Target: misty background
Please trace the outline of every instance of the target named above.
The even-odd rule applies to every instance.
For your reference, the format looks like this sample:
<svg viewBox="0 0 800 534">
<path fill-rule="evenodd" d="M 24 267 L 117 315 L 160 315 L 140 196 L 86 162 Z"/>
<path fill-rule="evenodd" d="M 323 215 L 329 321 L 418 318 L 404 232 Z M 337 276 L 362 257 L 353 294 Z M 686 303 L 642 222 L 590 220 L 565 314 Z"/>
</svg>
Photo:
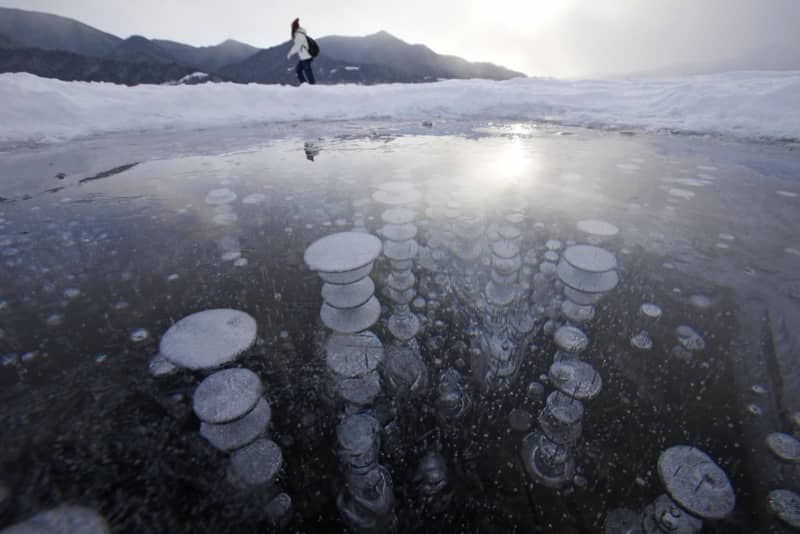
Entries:
<svg viewBox="0 0 800 534">
<path fill-rule="evenodd" d="M 170 39 L 197 46 L 213 45 L 232 38 L 264 49 L 289 39 L 289 24 L 298 15 L 311 36 L 340 35 L 366 35 L 383 29 L 409 42 L 425 44 L 437 52 L 500 64 L 532 76 L 583 77 L 686 74 L 729 70 L 772 69 L 800 69 L 800 0 L 605 0 L 597 3 L 584 0 L 496 0 L 492 2 L 455 0 L 398 3 L 369 0 L 281 2 L 256 0 L 153 0 L 0 0 L 0 6 L 47 12 L 69 17 L 122 37 L 137 34 L 150 38 Z"/>
</svg>

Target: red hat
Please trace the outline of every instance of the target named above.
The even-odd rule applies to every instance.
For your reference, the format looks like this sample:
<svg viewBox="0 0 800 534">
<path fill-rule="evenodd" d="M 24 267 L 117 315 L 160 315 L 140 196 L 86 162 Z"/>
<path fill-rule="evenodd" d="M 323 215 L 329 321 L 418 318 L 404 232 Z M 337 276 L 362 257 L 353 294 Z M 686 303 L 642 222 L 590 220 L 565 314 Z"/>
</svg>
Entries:
<svg viewBox="0 0 800 534">
<path fill-rule="evenodd" d="M 291 28 L 293 33 L 298 30 L 299 26 L 299 18 L 296 18 L 292 23 L 292 24 Z"/>
</svg>

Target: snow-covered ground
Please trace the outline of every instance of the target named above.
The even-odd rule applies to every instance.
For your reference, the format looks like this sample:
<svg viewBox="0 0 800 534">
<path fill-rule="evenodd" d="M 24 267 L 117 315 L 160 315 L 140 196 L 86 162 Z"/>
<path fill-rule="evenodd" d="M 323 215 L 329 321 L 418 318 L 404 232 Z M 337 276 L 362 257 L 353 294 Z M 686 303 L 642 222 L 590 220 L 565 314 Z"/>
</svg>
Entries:
<svg viewBox="0 0 800 534">
<path fill-rule="evenodd" d="M 653 80 L 615 80 L 569 81 L 530 78 L 498 82 L 479 80 L 446 81 L 428 84 L 352 85 L 301 87 L 256 85 L 210 84 L 191 86 L 151 86 L 127 87 L 104 83 L 65 82 L 23 74 L 0 74 L 0 142 L 59 141 L 117 131 L 191 128 L 278 121 L 380 119 L 425 120 L 448 119 L 491 120 L 545 120 L 569 125 L 603 128 L 629 128 L 715 134 L 741 138 L 800 139 L 800 71 L 783 72 L 743 72 Z"/>
</svg>

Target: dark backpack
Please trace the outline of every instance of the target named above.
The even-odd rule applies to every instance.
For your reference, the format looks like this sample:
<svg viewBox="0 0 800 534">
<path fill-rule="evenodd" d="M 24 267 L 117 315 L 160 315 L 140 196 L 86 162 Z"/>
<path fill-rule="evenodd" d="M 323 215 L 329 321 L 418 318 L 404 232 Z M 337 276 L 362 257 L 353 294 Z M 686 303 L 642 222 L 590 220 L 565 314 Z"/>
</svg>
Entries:
<svg viewBox="0 0 800 534">
<path fill-rule="evenodd" d="M 308 45 L 308 51 L 312 58 L 316 58 L 319 54 L 320 50 L 319 46 L 315 40 L 308 36 L 306 36 L 307 41 Z"/>
</svg>

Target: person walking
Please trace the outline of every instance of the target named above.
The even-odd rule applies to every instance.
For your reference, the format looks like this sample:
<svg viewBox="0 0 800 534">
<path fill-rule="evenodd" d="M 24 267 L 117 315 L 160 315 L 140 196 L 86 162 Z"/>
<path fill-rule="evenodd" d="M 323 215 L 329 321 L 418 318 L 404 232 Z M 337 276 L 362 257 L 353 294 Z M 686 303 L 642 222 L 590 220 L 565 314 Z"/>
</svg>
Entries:
<svg viewBox="0 0 800 534">
<path fill-rule="evenodd" d="M 312 85 L 316 83 L 312 69 L 311 64 L 313 57 L 310 52 L 309 45 L 305 29 L 299 26 L 299 17 L 292 22 L 291 28 L 292 36 L 294 43 L 286 58 L 290 59 L 294 54 L 298 54 L 299 60 L 295 70 L 300 84 L 307 82 Z"/>
</svg>

